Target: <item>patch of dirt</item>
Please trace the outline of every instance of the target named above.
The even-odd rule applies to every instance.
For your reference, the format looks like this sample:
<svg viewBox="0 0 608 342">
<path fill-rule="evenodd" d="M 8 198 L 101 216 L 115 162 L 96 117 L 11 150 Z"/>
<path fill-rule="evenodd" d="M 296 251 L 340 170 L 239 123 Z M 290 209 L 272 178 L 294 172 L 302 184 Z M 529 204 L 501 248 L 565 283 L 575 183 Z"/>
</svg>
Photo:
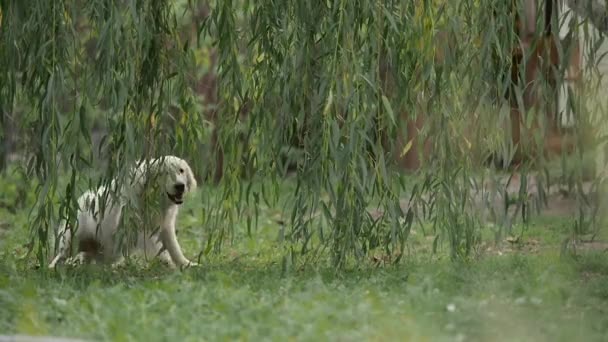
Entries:
<svg viewBox="0 0 608 342">
<path fill-rule="evenodd" d="M 490 242 L 481 244 L 481 251 L 486 254 L 495 255 L 501 255 L 518 252 L 516 253 L 534 254 L 538 253 L 545 247 L 541 245 L 539 240 L 531 238 L 525 238 L 521 240 L 515 237 L 509 237 L 498 244 L 495 244 Z M 595 251 L 608 252 L 608 241 L 578 241 L 570 247 L 574 248 L 578 252 Z"/>
<path fill-rule="evenodd" d="M 518 201 L 520 190 L 522 186 L 522 178 L 517 174 L 510 177 L 506 176 L 485 182 L 472 189 L 475 209 L 485 221 L 505 223 L 509 225 L 521 219 L 521 205 Z M 569 193 L 565 186 L 556 184 L 549 186 L 539 184 L 536 175 L 528 175 L 526 182 L 525 193 L 527 197 L 525 201 L 527 213 L 531 216 L 560 217 L 571 217 L 578 214 L 579 206 L 576 193 Z M 597 203 L 597 195 L 592 182 L 582 182 L 582 191 L 590 203 L 582 208 L 586 211 L 590 211 Z M 509 201 L 508 210 L 505 213 L 506 201 Z"/>
<path fill-rule="evenodd" d="M 603 251 L 608 252 L 608 242 L 602 241 L 578 241 L 574 244 L 574 248 L 578 251 Z"/>
<path fill-rule="evenodd" d="M 539 240 L 535 239 L 527 238 L 523 240 L 513 237 L 509 237 L 497 245 L 493 243 L 485 243 L 481 246 L 483 254 L 496 255 L 503 255 L 512 253 L 516 253 L 535 254 L 539 253 L 542 248 Z"/>
<path fill-rule="evenodd" d="M 518 173 L 510 177 L 504 176 L 482 182 L 473 179 L 470 193 L 472 198 L 470 204 L 465 210 L 475 213 L 483 222 L 499 224 L 509 227 L 522 220 L 522 206 L 518 201 L 520 190 L 522 186 L 522 179 Z M 525 208 L 527 217 L 532 218 L 536 216 L 567 218 L 572 218 L 579 214 L 579 206 L 576 193 L 568 193 L 564 186 L 555 184 L 549 187 L 539 184 L 536 175 L 528 175 L 526 182 L 526 193 Z M 582 209 L 590 212 L 597 203 L 597 194 L 593 188 L 592 182 L 583 182 L 582 190 L 590 203 Z M 404 214 L 412 207 L 409 194 L 404 194 L 400 200 L 400 207 Z M 375 208 L 368 211 L 373 220 L 379 220 L 384 214 L 384 210 Z M 414 209 L 416 216 L 421 218 L 423 213 L 420 205 Z M 423 195 L 422 200 L 428 200 L 429 195 Z M 508 200 L 509 206 L 505 205 Z M 545 197 L 541 200 L 541 195 Z"/>
<path fill-rule="evenodd" d="M 577 203 L 576 199 L 572 196 L 566 196 L 559 194 L 555 195 L 548 196 L 548 202 L 546 207 L 542 209 L 542 214 L 547 216 L 554 217 L 565 217 L 575 215 L 577 211 Z"/>
</svg>

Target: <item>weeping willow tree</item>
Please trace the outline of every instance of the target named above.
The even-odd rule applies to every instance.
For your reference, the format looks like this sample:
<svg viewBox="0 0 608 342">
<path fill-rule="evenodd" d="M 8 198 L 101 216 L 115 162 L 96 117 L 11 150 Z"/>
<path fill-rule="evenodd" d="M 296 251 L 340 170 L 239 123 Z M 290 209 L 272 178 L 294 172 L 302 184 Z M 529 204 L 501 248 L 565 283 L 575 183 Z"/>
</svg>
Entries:
<svg viewBox="0 0 608 342">
<path fill-rule="evenodd" d="M 200 218 L 209 230 L 206 252 L 218 248 L 234 234 L 233 221 L 249 220 L 261 203 L 275 204 L 281 195 L 277 185 L 285 174 L 285 154 L 298 150 L 296 186 L 286 210 L 290 217 L 285 234 L 285 264 L 301 260 L 330 260 L 334 266 L 343 267 L 379 248 L 400 259 L 412 225 L 431 223 L 436 235 L 435 247 L 447 240 L 453 258 L 468 257 L 478 243 L 483 226 L 475 209 L 472 181 L 481 169 L 479 146 L 502 146 L 506 143 L 497 137 L 509 115 L 495 109 L 512 87 L 510 50 L 518 43 L 512 5 L 504 1 L 312 1 L 209 1 L 207 15 L 197 15 L 199 7 L 190 1 L 144 0 L 23 2 L 2 0 L 0 6 L 0 112 L 11 112 L 18 103 L 23 113 L 20 122 L 29 158 L 27 172 L 39 181 L 31 222 L 32 237 L 40 262 L 49 256 L 55 223 L 61 216 L 74 220 L 75 200 L 84 188 L 101 185 L 132 166 L 136 159 L 176 153 L 191 161 L 200 178 L 215 168 L 216 154 L 222 153 L 220 190 L 216 206 L 206 205 Z M 195 92 L 200 69 L 209 63 L 209 50 L 217 56 L 216 103 L 209 104 Z M 404 154 L 430 151 L 416 175 L 401 172 L 395 164 Z M 100 117 L 109 132 L 97 143 L 91 138 L 92 117 Z M 421 118 L 425 121 L 414 137 L 407 126 Z M 379 208 L 383 215 L 373 215 L 369 208 Z"/>
</svg>

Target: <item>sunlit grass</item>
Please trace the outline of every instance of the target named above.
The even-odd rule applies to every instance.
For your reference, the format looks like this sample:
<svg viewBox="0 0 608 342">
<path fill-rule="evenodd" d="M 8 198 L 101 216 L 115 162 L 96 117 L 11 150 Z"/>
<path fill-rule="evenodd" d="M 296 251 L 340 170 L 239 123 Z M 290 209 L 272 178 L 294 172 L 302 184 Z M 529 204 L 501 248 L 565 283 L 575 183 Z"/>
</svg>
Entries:
<svg viewBox="0 0 608 342">
<path fill-rule="evenodd" d="M 306 266 L 295 265 L 286 269 L 283 264 L 283 245 L 279 237 L 281 211 L 279 207 L 261 207 L 258 225 L 253 235 L 240 233 L 218 253 L 203 255 L 201 268 L 175 272 L 155 262 L 148 263 L 135 259 L 125 267 L 116 269 L 100 266 L 62 267 L 53 272 L 35 268 L 35 257 L 25 257 L 27 238 L 27 209 L 20 209 L 14 214 L 2 209 L 0 219 L 0 328 L 3 333 L 44 334 L 111 340 L 211 340 L 226 339 L 257 340 L 262 339 L 281 340 L 293 338 L 300 340 L 334 339 L 399 340 L 481 340 L 485 341 L 540 340 L 603 340 L 608 334 L 606 309 L 608 300 L 605 284 L 608 279 L 608 253 L 602 250 L 584 251 L 576 257 L 561 253 L 561 241 L 571 233 L 567 223 L 574 219 L 540 218 L 531 222 L 522 240 L 516 244 L 494 245 L 490 234 L 484 240 L 489 248 L 468 262 L 453 262 L 448 259 L 449 250 L 444 248 L 432 254 L 432 240 L 416 225 L 408 242 L 408 254 L 398 265 L 378 262 L 371 257 L 349 270 L 336 272 L 329 264 L 317 263 Z M 205 197 L 213 197 L 213 188 L 205 188 L 184 205 L 179 221 L 179 237 L 187 255 L 195 255 L 205 246 L 207 230 L 199 218 Z M 238 222 L 237 231 L 245 232 L 245 222 Z M 291 187 L 288 180 L 283 191 Z"/>
</svg>

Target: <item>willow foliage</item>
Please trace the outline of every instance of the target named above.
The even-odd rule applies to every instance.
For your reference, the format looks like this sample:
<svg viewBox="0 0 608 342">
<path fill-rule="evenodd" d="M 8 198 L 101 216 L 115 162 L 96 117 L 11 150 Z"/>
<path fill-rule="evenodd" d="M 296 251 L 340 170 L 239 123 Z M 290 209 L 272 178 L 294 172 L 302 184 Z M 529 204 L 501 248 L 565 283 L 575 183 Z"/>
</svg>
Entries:
<svg viewBox="0 0 608 342">
<path fill-rule="evenodd" d="M 224 155 L 219 206 L 204 208 L 202 221 L 210 230 L 207 252 L 235 234 L 232 222 L 249 219 L 262 202 L 275 203 L 280 196 L 277 186 L 285 172 L 285 154 L 299 151 L 297 185 L 290 201 L 285 263 L 330 255 L 333 265 L 341 267 L 379 247 L 400 257 L 413 222 L 429 221 L 436 230 L 437 243 L 446 238 L 454 258 L 468 256 L 480 238 L 481 225 L 472 201 L 471 178 L 479 172 L 479 163 L 463 130 L 478 131 L 476 145 L 492 144 L 506 116 L 493 107 L 509 90 L 510 51 L 517 42 L 510 4 L 504 1 L 346 1 L 226 0 L 209 2 L 210 15 L 201 19 L 192 13 L 198 8 L 192 1 L 162 0 L 22 1 L 0 0 L 0 109 L 10 111 L 16 101 L 27 109 L 21 122 L 27 134 L 27 145 L 32 155 L 27 169 L 40 180 L 37 204 L 33 211 L 32 226 L 41 262 L 48 253 L 50 236 L 58 216 L 74 217 L 75 199 L 84 187 L 96 186 L 121 173 L 138 158 L 178 153 L 189 159 L 202 178 L 218 159 L 201 152 L 205 146 Z M 406 122 L 424 114 L 427 119 L 421 134 L 432 136 L 432 156 L 417 177 L 405 175 L 394 167 L 395 159 L 409 150 L 422 150 L 422 145 L 407 136 Z M 209 108 L 194 91 L 205 51 L 217 51 L 217 107 Z M 100 113 L 110 133 L 95 147 L 90 136 L 92 117 Z M 217 145 L 210 145 L 209 111 L 217 134 Z M 447 33 L 447 47 L 437 39 L 439 31 Z M 377 206 L 386 214 L 378 218 L 369 211 Z M 71 178 L 65 183 L 59 175 L 66 171 Z M 87 174 L 78 170 L 102 170 Z M 183 30 L 188 23 L 196 30 Z M 401 136 L 408 144 L 397 144 Z"/>
</svg>

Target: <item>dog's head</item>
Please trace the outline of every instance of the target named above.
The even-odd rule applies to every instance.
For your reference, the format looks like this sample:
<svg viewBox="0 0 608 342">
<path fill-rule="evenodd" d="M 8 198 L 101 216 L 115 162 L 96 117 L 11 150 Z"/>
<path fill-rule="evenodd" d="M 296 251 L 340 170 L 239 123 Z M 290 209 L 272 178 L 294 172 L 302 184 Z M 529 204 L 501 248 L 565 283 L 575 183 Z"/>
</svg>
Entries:
<svg viewBox="0 0 608 342">
<path fill-rule="evenodd" d="M 160 160 L 165 180 L 165 191 L 167 196 L 173 203 L 178 205 L 183 203 L 186 194 L 196 189 L 197 183 L 189 164 L 183 159 L 173 156 L 166 156 Z"/>
</svg>

